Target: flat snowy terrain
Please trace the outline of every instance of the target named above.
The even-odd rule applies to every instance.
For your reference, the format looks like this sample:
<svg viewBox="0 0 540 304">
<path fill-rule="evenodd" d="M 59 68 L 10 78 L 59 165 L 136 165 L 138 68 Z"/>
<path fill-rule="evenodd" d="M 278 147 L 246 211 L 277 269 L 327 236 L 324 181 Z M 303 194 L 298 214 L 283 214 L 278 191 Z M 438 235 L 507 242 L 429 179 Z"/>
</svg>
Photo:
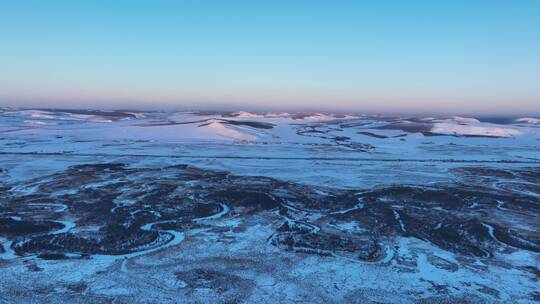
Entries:
<svg viewBox="0 0 540 304">
<path fill-rule="evenodd" d="M 0 283 L 0 302 L 18 303 L 362 303 L 540 303 L 540 119 L 531 116 L 500 119 L 469 117 L 399 117 L 318 113 L 286 113 L 150 112 L 24 109 L 0 109 Z"/>
</svg>

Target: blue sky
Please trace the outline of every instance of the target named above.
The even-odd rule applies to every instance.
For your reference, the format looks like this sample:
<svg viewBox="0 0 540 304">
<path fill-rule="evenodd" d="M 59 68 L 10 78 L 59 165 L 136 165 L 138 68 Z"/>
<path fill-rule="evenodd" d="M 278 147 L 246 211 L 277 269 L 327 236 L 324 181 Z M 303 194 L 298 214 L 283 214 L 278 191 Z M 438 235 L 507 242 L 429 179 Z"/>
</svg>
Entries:
<svg viewBox="0 0 540 304">
<path fill-rule="evenodd" d="M 0 0 L 0 104 L 7 106 L 139 108 L 201 108 L 262 110 L 307 109 L 344 111 L 389 112 L 478 113 L 488 114 L 540 112 L 540 1 L 316 1 L 265 1 L 201 1 L 142 1 Z"/>
</svg>

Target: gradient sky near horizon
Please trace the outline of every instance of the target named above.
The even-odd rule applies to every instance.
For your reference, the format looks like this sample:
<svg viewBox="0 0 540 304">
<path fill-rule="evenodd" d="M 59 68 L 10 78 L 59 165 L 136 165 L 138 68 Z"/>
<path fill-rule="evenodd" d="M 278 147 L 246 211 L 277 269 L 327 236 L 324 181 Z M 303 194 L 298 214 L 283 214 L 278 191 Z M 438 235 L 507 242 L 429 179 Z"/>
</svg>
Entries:
<svg viewBox="0 0 540 304">
<path fill-rule="evenodd" d="M 179 109 L 204 108 L 209 109 L 284 110 L 288 109 L 380 112 L 473 113 L 490 114 L 513 113 L 540 113 L 540 1 L 459 0 L 449 1 L 401 1 L 259 0 L 255 1 L 181 0 L 176 1 L 96 0 L 81 1 L 65 0 L 0 0 L 0 105 L 27 107 Z"/>
</svg>

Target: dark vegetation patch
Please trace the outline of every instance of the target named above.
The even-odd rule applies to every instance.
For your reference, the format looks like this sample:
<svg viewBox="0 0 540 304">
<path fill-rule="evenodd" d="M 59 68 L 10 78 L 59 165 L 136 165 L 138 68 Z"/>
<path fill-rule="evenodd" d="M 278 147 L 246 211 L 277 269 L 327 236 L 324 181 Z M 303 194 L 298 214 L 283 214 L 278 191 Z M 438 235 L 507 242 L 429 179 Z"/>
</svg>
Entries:
<svg viewBox="0 0 540 304">
<path fill-rule="evenodd" d="M 183 288 L 186 289 L 188 294 L 192 294 L 201 290 L 210 291 L 216 294 L 212 294 L 214 300 L 220 299 L 219 302 L 228 303 L 241 303 L 255 285 L 252 281 L 243 278 L 228 271 L 224 271 L 212 269 L 201 268 L 197 268 L 186 271 L 180 271 L 175 273 L 177 279 L 187 285 Z"/>
<path fill-rule="evenodd" d="M 362 131 L 363 132 L 357 132 L 357 134 L 365 135 L 368 136 L 380 139 L 395 138 L 400 138 L 405 137 L 408 135 L 406 134 L 401 134 L 393 136 L 389 136 L 378 134 L 375 133 Z"/>
<path fill-rule="evenodd" d="M 159 121 L 138 125 L 143 127 L 166 126 L 176 125 L 199 124 L 199 128 L 200 127 L 206 126 L 214 122 L 231 125 L 240 126 L 245 126 L 258 129 L 271 129 L 275 127 L 275 124 L 264 122 L 253 121 L 245 120 L 234 120 L 214 118 L 209 118 L 207 119 L 196 120 L 188 121 Z"/>
<path fill-rule="evenodd" d="M 296 134 L 302 136 L 320 138 L 332 143 L 332 146 L 337 147 L 346 148 L 349 150 L 360 152 L 365 152 L 375 149 L 372 145 L 352 140 L 351 137 L 335 134 L 344 131 L 340 128 L 335 126 L 331 123 L 314 123 L 312 124 L 302 125 L 296 130 Z"/>
<path fill-rule="evenodd" d="M 410 133 L 419 133 L 428 132 L 432 129 L 433 125 L 432 123 L 418 122 L 406 121 L 402 121 L 404 122 L 399 122 L 391 123 L 387 125 L 379 127 L 378 129 L 387 130 L 399 130 Z"/>
<path fill-rule="evenodd" d="M 540 199 L 526 191 L 537 191 L 529 186 L 539 180 L 539 168 L 501 169 L 482 167 L 459 168 L 452 171 L 458 181 L 454 184 L 423 186 L 400 185 L 348 190 L 305 185 L 257 176 L 235 176 L 227 172 L 200 169 L 187 165 L 178 165 L 160 168 L 132 168 L 118 163 L 75 165 L 62 172 L 10 186 L 38 189 L 32 193 L 3 192 L 0 213 L 0 235 L 14 242 L 12 248 L 18 256 L 35 255 L 44 259 L 63 258 L 69 254 L 86 255 L 98 254 L 121 255 L 158 248 L 172 241 L 175 235 L 172 231 L 183 232 L 227 216 L 249 216 L 261 214 L 274 217 L 279 224 L 269 242 L 284 250 L 329 256 L 344 256 L 364 261 L 379 261 L 385 257 L 387 248 L 395 237 L 416 238 L 462 256 L 490 259 L 496 252 L 515 248 L 540 253 L 538 217 L 540 213 Z M 452 262 L 434 258 L 429 262 L 439 268 L 452 271 L 456 268 Z M 486 179 L 512 183 L 513 187 L 491 189 Z M 60 220 L 72 220 L 78 228 L 62 233 L 54 233 L 64 227 Z M 363 228 L 354 230 L 351 225 Z M 514 224 L 518 217 L 520 226 Z"/>
<path fill-rule="evenodd" d="M 272 244 L 285 249 L 298 252 L 315 254 L 323 256 L 331 256 L 338 255 L 351 256 L 363 261 L 377 261 L 384 258 L 385 254 L 375 238 L 369 235 L 357 235 L 353 236 L 334 233 L 321 232 L 308 225 L 297 223 L 291 223 L 287 222 L 278 229 L 279 233 L 272 238 Z"/>
<path fill-rule="evenodd" d="M 0 218 L 0 235 L 5 236 L 24 236 L 34 234 L 45 233 L 51 231 L 58 230 L 64 228 L 63 224 L 51 221 L 38 220 L 36 221 L 19 220 L 15 220 L 11 218 Z"/>
<path fill-rule="evenodd" d="M 275 125 L 271 123 L 264 122 L 248 121 L 227 120 L 226 120 L 222 120 L 222 123 L 226 124 L 242 126 L 246 126 L 259 129 L 271 129 L 275 127 Z"/>
<path fill-rule="evenodd" d="M 388 138 L 388 136 L 377 134 L 370 132 L 365 131 L 361 132 L 356 132 L 359 134 L 368 136 L 380 139 L 384 139 Z"/>
<path fill-rule="evenodd" d="M 506 125 L 514 123 L 515 121 L 518 117 L 504 116 L 480 116 L 476 118 L 481 122 L 489 123 Z"/>
<path fill-rule="evenodd" d="M 40 110 L 63 114 L 64 113 L 82 115 L 89 115 L 98 116 L 112 120 L 117 120 L 127 118 L 135 118 L 137 117 L 133 114 L 122 111 L 110 111 L 92 110 L 70 109 L 38 109 Z"/>
</svg>

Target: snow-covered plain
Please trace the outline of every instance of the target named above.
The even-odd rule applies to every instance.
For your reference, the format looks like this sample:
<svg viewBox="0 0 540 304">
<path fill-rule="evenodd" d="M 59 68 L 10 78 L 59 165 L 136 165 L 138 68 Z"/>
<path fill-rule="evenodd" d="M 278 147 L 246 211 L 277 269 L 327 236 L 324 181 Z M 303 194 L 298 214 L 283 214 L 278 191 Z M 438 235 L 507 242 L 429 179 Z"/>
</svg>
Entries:
<svg viewBox="0 0 540 304">
<path fill-rule="evenodd" d="M 10 302 L 156 302 L 169 303 L 202 302 L 419 303 L 533 303 L 540 300 L 538 285 L 540 270 L 540 138 L 539 117 L 510 118 L 511 123 L 498 124 L 473 117 L 395 117 L 355 114 L 307 113 L 259 113 L 99 111 L 32 109 L 1 109 L 0 114 L 0 245 L 0 268 L 5 274 L 0 280 L 0 300 Z"/>
</svg>

